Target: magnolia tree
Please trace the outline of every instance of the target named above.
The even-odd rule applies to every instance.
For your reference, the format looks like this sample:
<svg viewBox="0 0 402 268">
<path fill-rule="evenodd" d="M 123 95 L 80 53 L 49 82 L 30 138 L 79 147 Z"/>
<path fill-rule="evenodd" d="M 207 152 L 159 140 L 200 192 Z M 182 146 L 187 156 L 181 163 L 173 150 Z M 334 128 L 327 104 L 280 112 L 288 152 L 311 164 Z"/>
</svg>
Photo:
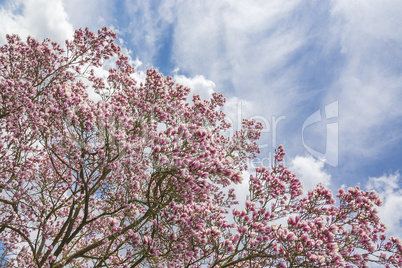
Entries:
<svg viewBox="0 0 402 268">
<path fill-rule="evenodd" d="M 76 30 L 73 40 L 66 42 L 65 48 L 47 39 L 40 43 L 29 36 L 25 42 L 15 35 L 7 36 L 7 44 L 0 48 L 0 247 L 1 267 L 291 267 L 364 267 L 370 263 L 397 267 L 402 265 L 402 244 L 397 238 L 384 236 L 385 226 L 380 221 L 375 207 L 382 204 L 376 192 L 365 192 L 357 187 L 339 191 L 336 202 L 329 190 L 320 185 L 303 196 L 301 182 L 282 164 L 284 153 L 282 145 L 276 150 L 275 163 L 270 169 L 258 168 L 249 179 L 249 195 L 241 211 L 233 189 L 227 190 L 231 184 L 241 182 L 247 161 L 259 152 L 257 144 L 262 125 L 253 121 L 243 120 L 242 128 L 229 137 L 223 135 L 231 127 L 220 110 L 226 100 L 216 92 L 208 102 L 195 95 L 188 100 L 190 89 L 174 83 L 171 77 L 164 77 L 154 69 L 147 70 L 145 83 L 137 84 L 133 77 L 134 69 L 115 43 L 116 34 L 105 27 L 96 34 L 86 30 Z M 96 70 L 107 64 L 111 67 L 106 78 L 96 75 Z M 88 97 L 88 87 L 98 95 L 98 102 Z"/>
</svg>

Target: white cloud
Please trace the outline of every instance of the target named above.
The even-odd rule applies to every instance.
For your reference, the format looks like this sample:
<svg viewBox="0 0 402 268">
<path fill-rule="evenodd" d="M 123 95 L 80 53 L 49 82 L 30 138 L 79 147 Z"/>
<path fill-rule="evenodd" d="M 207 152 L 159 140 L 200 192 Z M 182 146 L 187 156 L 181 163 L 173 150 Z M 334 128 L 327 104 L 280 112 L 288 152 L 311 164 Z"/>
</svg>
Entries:
<svg viewBox="0 0 402 268">
<path fill-rule="evenodd" d="M 70 39 L 73 34 L 73 29 L 72 25 L 69 21 L 68 16 L 64 9 L 63 4 L 61 0 L 48 1 L 44 0 L 31 0 L 23 1 L 19 0 L 19 1 L 10 2 L 5 8 L 0 8 L 0 43 L 5 43 L 5 35 L 14 33 L 20 35 L 23 39 L 30 35 L 38 39 L 49 38 L 63 44 L 66 39 Z"/>
<path fill-rule="evenodd" d="M 137 82 L 137 86 L 140 86 L 141 83 L 144 84 L 146 83 L 146 79 L 147 75 L 146 76 L 146 71 L 145 71 L 139 70 L 141 71 L 136 71 L 133 75 L 133 77 L 136 81 Z"/>
<path fill-rule="evenodd" d="M 317 184 L 321 183 L 326 186 L 329 186 L 331 178 L 330 174 L 326 173 L 324 169 L 324 162 L 316 159 L 311 156 L 297 156 L 290 161 L 289 170 L 296 174 L 296 178 L 300 180 L 303 186 L 304 193 L 306 193 L 310 190 L 314 188 Z"/>
<path fill-rule="evenodd" d="M 366 187 L 369 191 L 375 189 L 383 201 L 383 206 L 379 208 L 379 214 L 382 222 L 384 222 L 389 228 L 389 235 L 393 235 L 398 237 L 402 237 L 402 226 L 399 224 L 402 220 L 402 190 L 399 185 L 400 181 L 400 175 L 398 171 L 394 174 L 386 175 L 379 177 L 370 177 L 367 183 Z"/>
<path fill-rule="evenodd" d="M 253 110 L 253 106 L 252 102 L 242 99 L 236 97 L 232 97 L 227 99 L 225 104 L 222 110 L 227 115 L 226 120 L 232 124 L 232 127 L 230 131 L 229 135 L 233 135 L 235 131 L 241 129 L 241 119 L 250 117 Z M 188 77 L 184 75 L 179 75 L 176 68 L 174 78 L 173 76 L 175 82 L 191 89 L 189 96 L 189 100 L 191 100 L 193 94 L 200 95 L 201 99 L 206 100 L 211 99 L 212 95 L 215 91 L 216 84 L 213 81 L 208 79 L 201 75 L 197 75 L 193 77 Z"/>
<path fill-rule="evenodd" d="M 205 78 L 204 76 L 200 75 L 190 78 L 183 75 L 180 75 L 176 73 L 173 77 L 175 82 L 191 89 L 190 97 L 194 94 L 200 95 L 201 99 L 208 100 L 212 97 L 212 93 L 214 93 L 215 83 L 212 81 Z"/>
</svg>

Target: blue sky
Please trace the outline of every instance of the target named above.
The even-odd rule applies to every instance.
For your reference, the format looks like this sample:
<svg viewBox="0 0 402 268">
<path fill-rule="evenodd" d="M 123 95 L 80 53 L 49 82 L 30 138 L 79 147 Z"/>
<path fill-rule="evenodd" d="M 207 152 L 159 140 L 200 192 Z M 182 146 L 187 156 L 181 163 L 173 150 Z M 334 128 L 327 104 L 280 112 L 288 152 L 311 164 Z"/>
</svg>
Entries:
<svg viewBox="0 0 402 268">
<path fill-rule="evenodd" d="M 396 0 L 374 1 L 370 0 L 308 1 L 251 0 L 247 1 L 135 1 L 79 0 L 60 1 L 32 0 L 22 1 L 0 0 L 0 44 L 5 43 L 5 33 L 16 33 L 24 37 L 31 35 L 37 38 L 49 37 L 60 42 L 71 37 L 74 29 L 86 27 L 96 30 L 105 25 L 114 29 L 118 34 L 120 43 L 128 52 L 138 67 L 138 78 L 143 79 L 146 68 L 155 67 L 166 75 L 174 76 L 176 81 L 192 88 L 194 92 L 206 98 L 213 92 L 221 92 L 227 97 L 228 105 L 225 110 L 236 127 L 239 114 L 246 118 L 254 117 L 265 123 L 265 131 L 262 135 L 260 162 L 268 164 L 275 145 L 284 144 L 287 154 L 287 163 L 309 189 L 320 181 L 332 189 L 357 185 L 368 190 L 374 187 L 385 200 L 381 215 L 392 233 L 402 237 L 402 192 L 399 171 L 402 166 L 402 26 L 402 2 Z M 320 115 L 322 120 L 305 126 L 302 140 L 302 127 L 312 115 Z M 317 159 L 325 155 L 327 162 Z M 334 117 L 326 119 L 331 113 Z"/>
</svg>

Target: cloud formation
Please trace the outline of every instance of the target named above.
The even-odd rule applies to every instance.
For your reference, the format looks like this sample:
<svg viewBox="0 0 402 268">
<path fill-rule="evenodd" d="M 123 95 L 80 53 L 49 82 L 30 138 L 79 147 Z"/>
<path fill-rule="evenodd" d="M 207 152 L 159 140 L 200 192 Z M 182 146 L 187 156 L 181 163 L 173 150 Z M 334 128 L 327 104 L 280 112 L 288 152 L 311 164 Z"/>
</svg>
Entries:
<svg viewBox="0 0 402 268">
<path fill-rule="evenodd" d="M 205 100 L 209 100 L 212 96 L 212 93 L 214 93 L 214 89 L 216 86 L 214 82 L 205 78 L 204 76 L 200 75 L 191 78 L 183 75 L 180 75 L 176 73 L 173 78 L 175 82 L 191 89 L 190 98 L 192 94 L 200 95 L 201 99 Z"/>
<path fill-rule="evenodd" d="M 341 132 L 343 145 L 342 149 L 346 154 L 363 155 L 368 159 L 374 159 L 382 154 L 385 148 L 390 146 L 400 139 L 399 130 L 395 128 L 394 123 L 402 114 L 401 100 L 402 81 L 401 76 L 402 64 L 399 60 L 402 56 L 402 50 L 396 48 L 402 45 L 402 21 L 400 17 L 402 10 L 402 2 L 390 0 L 386 1 L 338 1 L 332 2 L 332 23 L 331 33 L 335 38 L 331 39 L 340 45 L 341 54 L 344 59 L 344 63 L 339 73 L 339 78 L 334 82 L 328 95 L 339 100 L 343 127 Z"/>
<path fill-rule="evenodd" d="M 73 35 L 74 30 L 72 25 L 69 21 L 68 15 L 65 11 L 61 0 L 48 1 L 44 0 L 30 0 L 24 1 L 21 0 L 17 1 L 9 2 L 4 7 L 0 7 L 0 25 L 2 25 L 0 29 L 0 44 L 5 44 L 5 34 L 19 34 L 23 39 L 30 35 L 37 39 L 50 38 L 55 41 L 62 43 L 67 39 L 70 39 Z"/>
<path fill-rule="evenodd" d="M 296 178 L 300 180 L 303 186 L 303 190 L 305 194 L 310 190 L 312 190 L 317 184 L 321 183 L 326 186 L 330 186 L 331 175 L 327 173 L 324 169 L 324 163 L 316 159 L 311 156 L 297 156 L 290 161 L 289 169 L 296 174 Z"/>
<path fill-rule="evenodd" d="M 379 194 L 383 201 L 383 206 L 379 208 L 379 214 L 381 219 L 390 229 L 390 234 L 398 237 L 402 237 L 402 228 L 400 224 L 402 220 L 402 190 L 399 185 L 401 184 L 399 171 L 395 173 L 388 175 L 384 175 L 380 177 L 370 177 L 366 185 L 367 190 L 376 190 L 378 194 Z"/>
</svg>

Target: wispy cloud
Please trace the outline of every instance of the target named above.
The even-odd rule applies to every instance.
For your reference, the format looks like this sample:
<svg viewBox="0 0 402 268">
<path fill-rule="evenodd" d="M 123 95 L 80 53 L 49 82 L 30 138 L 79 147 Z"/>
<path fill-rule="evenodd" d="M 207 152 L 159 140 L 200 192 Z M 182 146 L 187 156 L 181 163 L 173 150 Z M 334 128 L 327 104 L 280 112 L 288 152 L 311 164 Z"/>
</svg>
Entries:
<svg viewBox="0 0 402 268">
<path fill-rule="evenodd" d="M 339 79 L 333 83 L 328 95 L 339 99 L 342 124 L 341 136 L 342 142 L 342 149 L 345 154 L 358 155 L 363 155 L 369 159 L 374 159 L 380 156 L 384 149 L 400 140 L 399 129 L 394 125 L 394 121 L 402 115 L 402 108 L 400 104 L 402 100 L 402 64 L 400 60 L 402 56 L 402 20 L 400 16 L 402 9 L 402 2 L 389 0 L 388 1 L 332 1 L 332 33 L 338 40 L 332 39 L 340 44 L 341 52 L 345 62 L 340 72 Z"/>
<path fill-rule="evenodd" d="M 219 86 L 219 90 L 242 97 L 250 98 L 259 96 L 260 100 L 266 98 L 265 106 L 278 108 L 283 107 L 283 101 L 273 101 L 280 99 L 281 94 L 275 94 L 274 91 L 293 88 L 291 74 L 285 80 L 284 73 L 280 72 L 293 52 L 304 42 L 297 29 L 292 29 L 285 19 L 292 15 L 292 11 L 297 7 L 297 1 L 288 1 L 283 6 L 283 1 L 253 1 L 242 4 L 235 4 L 229 1 L 211 1 L 208 5 L 197 3 L 184 2 L 176 6 L 177 16 L 175 24 L 173 57 L 176 65 L 191 75 L 201 74 L 215 82 Z M 295 72 L 287 68 L 287 74 Z M 288 98 L 293 98 L 292 94 Z"/>
<path fill-rule="evenodd" d="M 102 0 L 87 0 L 83 1 L 79 0 L 70 0 L 62 2 L 65 9 L 68 14 L 69 20 L 73 25 L 75 29 L 89 27 L 90 29 L 95 31 L 99 29 L 104 26 L 112 27 L 117 25 L 116 19 L 114 18 L 115 12 L 118 12 L 114 1 Z"/>
<path fill-rule="evenodd" d="M 278 113 L 296 102 L 302 96 L 297 90 L 297 68 L 286 66 L 295 51 L 301 47 L 305 41 L 304 33 L 308 29 L 304 25 L 299 28 L 292 18 L 299 5 L 300 1 L 250 1 L 246 3 L 227 1 L 174 1 L 164 1 L 155 6 L 150 2 L 138 2 L 126 1 L 126 9 L 132 20 L 125 26 L 121 26 L 125 33 L 129 34 L 134 54 L 138 55 L 147 67 L 149 63 L 158 64 L 166 61 L 184 71 L 184 75 L 191 77 L 202 75 L 207 79 L 212 80 L 217 86 L 217 91 L 224 92 L 230 97 L 236 95 L 241 98 L 265 100 L 258 111 L 270 114 Z"/>
<path fill-rule="evenodd" d="M 125 24 L 120 24 L 120 28 L 122 32 L 126 37 L 126 40 L 130 47 L 132 47 L 135 55 L 139 57 L 144 64 L 145 67 L 158 67 L 157 62 L 162 58 L 169 58 L 166 60 L 162 60 L 162 62 L 168 62 L 170 58 L 170 51 L 164 51 L 162 55 L 158 55 L 161 49 L 170 42 L 170 35 L 169 28 L 174 19 L 173 13 L 174 3 L 173 1 L 164 1 L 160 2 L 150 1 L 125 1 L 122 7 L 127 17 Z"/>
</svg>

